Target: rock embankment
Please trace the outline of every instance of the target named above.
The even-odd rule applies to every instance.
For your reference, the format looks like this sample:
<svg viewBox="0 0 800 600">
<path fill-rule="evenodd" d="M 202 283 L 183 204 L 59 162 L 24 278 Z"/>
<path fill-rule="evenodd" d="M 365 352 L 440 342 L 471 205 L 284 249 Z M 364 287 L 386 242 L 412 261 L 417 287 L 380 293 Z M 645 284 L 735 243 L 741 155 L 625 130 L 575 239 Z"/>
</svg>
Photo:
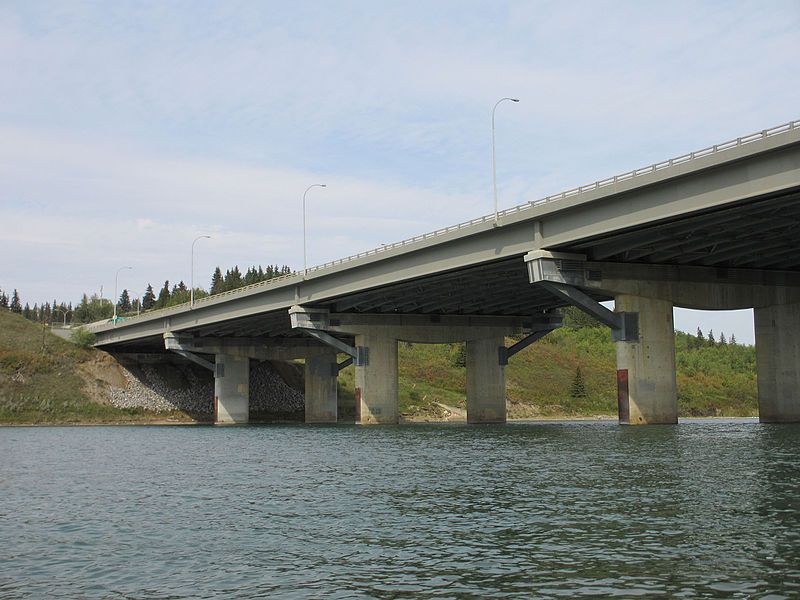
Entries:
<svg viewBox="0 0 800 600">
<path fill-rule="evenodd" d="M 120 408 L 139 408 L 159 412 L 166 412 L 178 410 L 197 415 L 213 415 L 214 381 L 210 371 L 188 364 L 120 364 L 126 385 L 110 387 L 110 398 L 113 405 Z M 269 361 L 250 367 L 250 411 L 260 413 L 295 413 L 304 409 L 304 395 L 287 384 Z"/>
</svg>

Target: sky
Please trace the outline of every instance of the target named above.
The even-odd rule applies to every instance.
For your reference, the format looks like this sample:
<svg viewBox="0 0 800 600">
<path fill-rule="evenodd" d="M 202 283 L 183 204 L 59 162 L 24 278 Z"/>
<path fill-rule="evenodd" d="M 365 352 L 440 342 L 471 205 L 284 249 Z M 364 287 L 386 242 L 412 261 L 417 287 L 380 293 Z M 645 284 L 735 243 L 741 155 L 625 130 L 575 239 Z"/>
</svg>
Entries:
<svg viewBox="0 0 800 600">
<path fill-rule="evenodd" d="M 526 2 L 414 1 L 261 2 L 229 1 L 116 2 L 1 0 L 0 5 L 0 290 L 19 290 L 23 302 L 78 301 L 83 293 L 112 296 L 119 267 L 118 289 L 139 297 L 146 287 L 191 280 L 191 243 L 199 235 L 211 235 L 195 245 L 195 285 L 208 287 L 214 267 L 284 264 L 300 270 L 303 256 L 302 195 L 309 184 L 325 183 L 307 194 L 307 238 L 309 267 L 493 212 L 490 111 L 499 97 L 519 97 L 519 104 L 503 103 L 497 110 L 497 182 L 500 208 L 507 208 L 800 117 L 800 0 Z M 739 341 L 753 343 L 752 311 L 714 313 L 676 310 L 677 329 L 734 333 Z"/>
</svg>

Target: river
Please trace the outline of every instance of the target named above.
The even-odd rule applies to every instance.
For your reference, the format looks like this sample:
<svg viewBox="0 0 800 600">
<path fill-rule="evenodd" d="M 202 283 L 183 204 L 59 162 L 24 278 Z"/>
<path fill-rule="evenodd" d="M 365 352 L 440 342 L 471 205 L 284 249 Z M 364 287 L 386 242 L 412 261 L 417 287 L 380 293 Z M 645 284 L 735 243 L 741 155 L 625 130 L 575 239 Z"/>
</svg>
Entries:
<svg viewBox="0 0 800 600">
<path fill-rule="evenodd" d="M 175 426 L 0 428 L 0 598 L 510 598 L 595 596 L 743 597 L 798 597 L 800 593 L 800 425 L 763 426 L 751 420 L 727 421 L 686 421 L 677 426 L 622 427 L 612 422 L 515 423 L 504 426 L 426 425 L 378 426 Z"/>
</svg>

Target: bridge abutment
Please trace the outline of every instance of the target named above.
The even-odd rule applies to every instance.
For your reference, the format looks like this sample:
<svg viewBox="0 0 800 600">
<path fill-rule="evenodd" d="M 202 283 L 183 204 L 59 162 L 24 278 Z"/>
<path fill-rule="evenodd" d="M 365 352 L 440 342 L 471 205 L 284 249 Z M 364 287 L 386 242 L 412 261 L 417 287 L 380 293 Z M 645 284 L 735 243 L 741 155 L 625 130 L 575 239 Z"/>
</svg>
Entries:
<svg viewBox="0 0 800 600">
<path fill-rule="evenodd" d="M 619 423 L 632 424 L 677 424 L 677 393 L 675 363 L 675 345 L 672 302 L 630 295 L 617 295 L 615 301 L 615 312 L 639 313 L 639 339 L 635 341 L 616 341 L 619 414 Z"/>
<path fill-rule="evenodd" d="M 215 424 L 234 424 L 247 423 L 249 419 L 249 373 L 250 369 L 249 358 L 230 354 L 216 354 L 215 365 L 215 383 L 214 400 Z"/>
<path fill-rule="evenodd" d="M 757 378 L 760 421 L 765 423 L 800 422 L 800 303 L 795 303 L 754 308 L 757 368 Z"/>
<path fill-rule="evenodd" d="M 355 419 L 357 424 L 396 424 L 399 420 L 398 395 L 398 340 L 376 326 L 373 331 L 357 334 L 355 338 L 356 346 L 365 348 L 365 360 L 355 366 Z"/>
<path fill-rule="evenodd" d="M 469 340 L 466 343 L 466 387 L 467 421 L 474 424 L 489 423 L 505 423 L 507 418 L 505 374 L 504 367 L 499 360 L 499 348 L 504 346 L 504 337 L 502 333 L 489 338 Z"/>
<path fill-rule="evenodd" d="M 337 380 L 338 373 L 337 356 L 334 350 L 323 354 L 308 356 L 305 360 L 305 423 L 336 423 L 338 418 L 338 403 Z"/>
</svg>

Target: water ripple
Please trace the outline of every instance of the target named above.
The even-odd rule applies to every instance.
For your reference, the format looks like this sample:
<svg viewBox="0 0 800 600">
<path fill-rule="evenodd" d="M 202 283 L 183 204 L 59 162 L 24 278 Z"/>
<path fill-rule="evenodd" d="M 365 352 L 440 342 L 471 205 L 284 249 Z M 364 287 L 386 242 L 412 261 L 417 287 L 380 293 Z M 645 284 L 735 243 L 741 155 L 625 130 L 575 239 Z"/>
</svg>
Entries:
<svg viewBox="0 0 800 600">
<path fill-rule="evenodd" d="M 162 598 L 505 598 L 597 596 L 644 597 L 797 597 L 800 591 L 800 427 L 759 425 L 751 422 L 695 423 L 664 427 L 622 427 L 607 423 L 518 424 L 501 427 L 427 426 L 379 427 L 129 427 L 0 429 L 0 487 L 0 598 Z"/>
</svg>

